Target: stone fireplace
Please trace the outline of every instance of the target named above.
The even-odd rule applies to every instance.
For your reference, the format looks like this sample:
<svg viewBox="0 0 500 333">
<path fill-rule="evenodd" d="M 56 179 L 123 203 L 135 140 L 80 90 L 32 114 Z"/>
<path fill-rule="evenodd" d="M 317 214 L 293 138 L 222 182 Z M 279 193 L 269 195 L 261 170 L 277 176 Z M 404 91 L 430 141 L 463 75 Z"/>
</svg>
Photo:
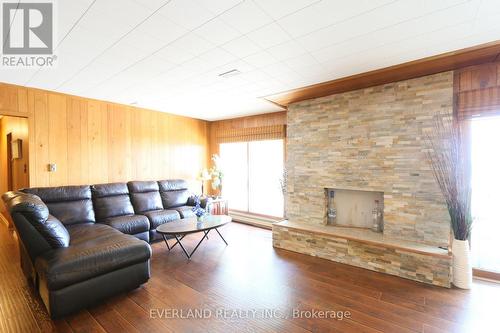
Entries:
<svg viewBox="0 0 500 333">
<path fill-rule="evenodd" d="M 288 184 L 286 202 L 288 220 L 273 227 L 274 246 L 437 285 L 449 286 L 451 258 L 447 250 L 450 236 L 449 218 L 444 201 L 426 159 L 424 139 L 426 131 L 432 130 L 435 114 L 451 115 L 453 102 L 453 72 L 447 72 L 290 104 L 287 115 L 287 162 Z M 383 228 L 378 232 L 371 232 L 369 221 L 375 200 L 379 200 L 383 210 Z M 328 223 L 328 191 L 335 191 L 336 223 Z"/>
</svg>

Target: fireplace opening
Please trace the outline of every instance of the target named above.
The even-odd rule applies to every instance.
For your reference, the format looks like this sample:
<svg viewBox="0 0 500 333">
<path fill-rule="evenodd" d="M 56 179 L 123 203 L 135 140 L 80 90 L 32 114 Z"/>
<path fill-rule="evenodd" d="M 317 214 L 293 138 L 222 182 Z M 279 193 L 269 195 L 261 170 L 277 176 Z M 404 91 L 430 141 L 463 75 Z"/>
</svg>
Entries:
<svg viewBox="0 0 500 333">
<path fill-rule="evenodd" d="M 383 232 L 383 226 L 384 196 L 383 192 L 330 188 L 325 188 L 326 204 L 325 224 L 335 226 L 369 229 L 375 232 Z"/>
</svg>

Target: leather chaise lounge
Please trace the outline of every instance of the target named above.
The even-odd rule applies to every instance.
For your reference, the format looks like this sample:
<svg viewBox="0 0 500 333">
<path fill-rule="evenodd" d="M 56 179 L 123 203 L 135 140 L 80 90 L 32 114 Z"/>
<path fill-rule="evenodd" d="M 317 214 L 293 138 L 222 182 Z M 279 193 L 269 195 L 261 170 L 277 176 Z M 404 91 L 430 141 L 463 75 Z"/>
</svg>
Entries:
<svg viewBox="0 0 500 333">
<path fill-rule="evenodd" d="M 118 293 L 134 289 L 147 282 L 150 277 L 151 246 L 147 243 L 160 239 L 154 230 L 161 224 L 192 216 L 192 208 L 194 201 L 187 188 L 187 183 L 182 180 L 165 180 L 163 181 L 134 181 L 127 183 L 119 183 L 92 185 L 33 188 L 5 193 L 2 197 L 13 221 L 20 240 L 21 265 L 24 274 L 39 293 L 51 317 L 58 318 L 79 310 Z M 209 203 L 204 199 L 201 204 L 206 207 Z"/>
</svg>

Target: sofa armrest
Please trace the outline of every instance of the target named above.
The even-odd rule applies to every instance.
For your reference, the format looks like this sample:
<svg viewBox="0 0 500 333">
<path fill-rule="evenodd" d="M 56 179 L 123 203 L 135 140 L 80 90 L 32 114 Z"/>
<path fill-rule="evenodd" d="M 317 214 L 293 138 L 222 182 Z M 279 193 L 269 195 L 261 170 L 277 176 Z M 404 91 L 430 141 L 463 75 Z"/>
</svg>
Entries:
<svg viewBox="0 0 500 333">
<path fill-rule="evenodd" d="M 49 214 L 48 208 L 42 200 L 38 196 L 31 194 L 18 191 L 19 192 L 7 192 L 2 197 L 15 223 L 19 216 L 20 215 L 34 227 L 52 248 L 68 247 L 70 240 L 68 232 L 63 224 L 55 217 Z"/>
</svg>

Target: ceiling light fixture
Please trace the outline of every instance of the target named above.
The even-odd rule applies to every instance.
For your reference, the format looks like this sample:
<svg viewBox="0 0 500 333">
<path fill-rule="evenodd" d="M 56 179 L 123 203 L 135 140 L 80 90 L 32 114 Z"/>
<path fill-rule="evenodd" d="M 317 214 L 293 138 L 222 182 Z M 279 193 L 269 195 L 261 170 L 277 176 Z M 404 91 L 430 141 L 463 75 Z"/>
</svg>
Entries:
<svg viewBox="0 0 500 333">
<path fill-rule="evenodd" d="M 241 74 L 241 72 L 239 70 L 235 69 L 219 74 L 218 76 L 221 77 L 226 78 L 234 76 Z"/>
</svg>

